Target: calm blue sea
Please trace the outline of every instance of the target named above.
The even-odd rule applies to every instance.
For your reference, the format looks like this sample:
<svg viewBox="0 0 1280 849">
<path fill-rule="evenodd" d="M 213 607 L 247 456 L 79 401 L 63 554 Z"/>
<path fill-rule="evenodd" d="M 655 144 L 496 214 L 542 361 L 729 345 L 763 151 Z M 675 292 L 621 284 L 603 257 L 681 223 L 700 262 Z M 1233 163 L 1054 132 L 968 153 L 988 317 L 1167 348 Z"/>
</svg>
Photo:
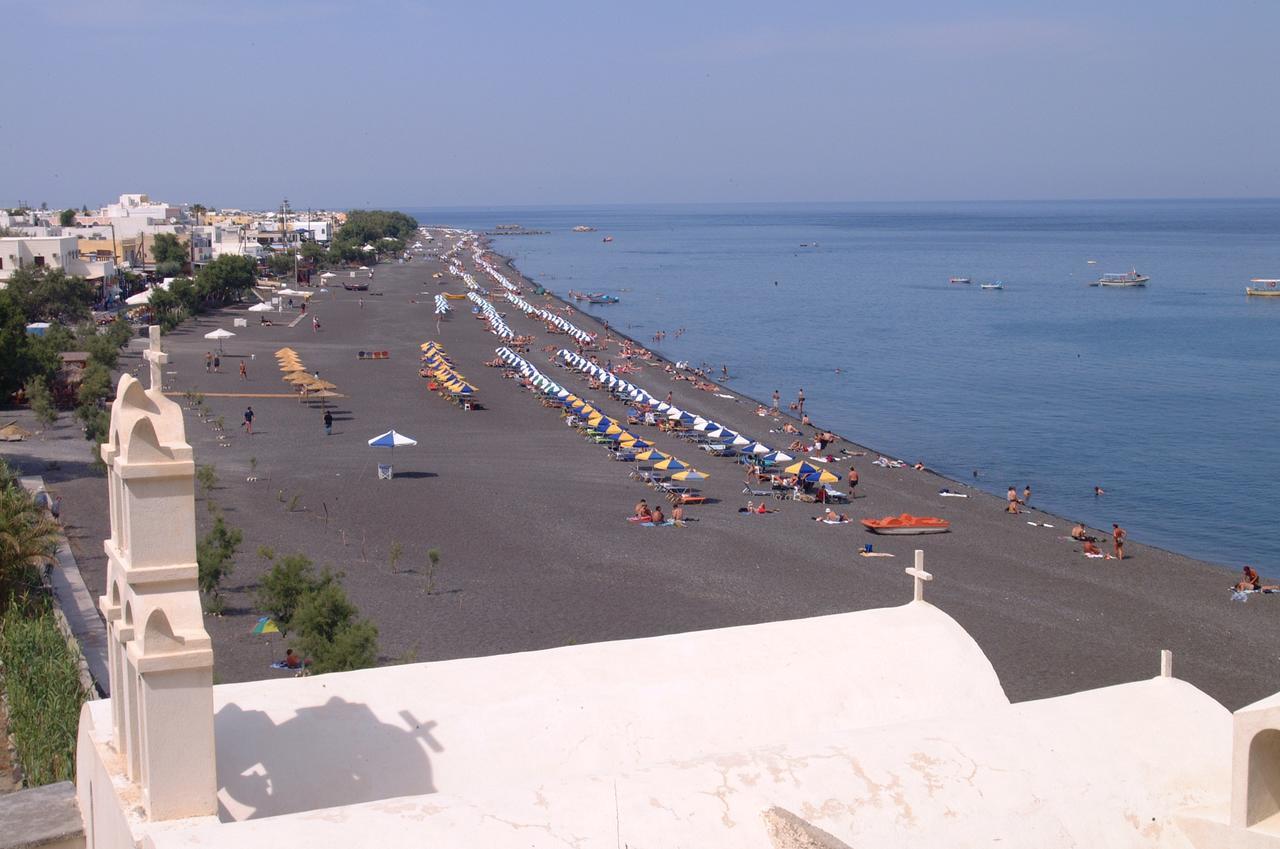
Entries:
<svg viewBox="0 0 1280 849">
<path fill-rule="evenodd" d="M 495 246 L 528 274 L 559 294 L 570 288 L 618 294 L 623 302 L 589 309 L 644 342 L 659 328 L 673 334 L 655 348 L 670 358 L 730 367 L 733 388 L 764 400 L 777 388 L 788 401 L 803 387 L 814 420 L 874 448 L 970 482 L 996 493 L 1031 484 L 1034 504 L 1103 528 L 1117 520 L 1137 539 L 1224 564 L 1257 563 L 1269 574 L 1280 568 L 1280 539 L 1272 528 L 1280 466 L 1277 383 L 1280 301 L 1244 297 L 1244 287 L 1252 277 L 1280 277 L 1280 201 L 1124 201 L 1104 202 L 681 206 L 411 210 L 421 221 L 482 229 L 509 222 L 552 231 L 549 235 L 499 238 Z M 1136 269 L 1152 277 L 1147 289 L 1102 289 L 1086 285 L 1103 273 Z M 1004 291 L 980 291 L 978 281 L 1004 281 Z M 973 286 L 949 285 L 952 275 L 974 278 Z M 571 233 L 578 223 L 597 227 L 596 233 Z"/>
</svg>

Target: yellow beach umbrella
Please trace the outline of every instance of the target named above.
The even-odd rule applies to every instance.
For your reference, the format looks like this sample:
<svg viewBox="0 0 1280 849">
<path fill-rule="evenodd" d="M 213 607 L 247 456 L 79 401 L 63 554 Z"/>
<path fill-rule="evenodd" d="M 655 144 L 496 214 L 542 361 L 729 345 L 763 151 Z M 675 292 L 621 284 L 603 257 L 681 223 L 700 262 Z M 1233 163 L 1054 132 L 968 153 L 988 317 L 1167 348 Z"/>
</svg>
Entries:
<svg viewBox="0 0 1280 849">
<path fill-rule="evenodd" d="M 296 354 L 295 350 L 289 347 L 285 347 L 278 350 L 274 353 L 278 356 L 284 354 Z"/>
<path fill-rule="evenodd" d="M 829 484 L 838 482 L 841 479 L 830 471 L 824 470 L 817 474 L 816 478 L 811 476 L 806 477 L 806 480 L 808 480 L 822 484 Z"/>
<path fill-rule="evenodd" d="M 656 460 L 665 460 L 669 458 L 669 456 L 657 449 L 648 449 L 636 455 L 636 459 L 641 461 Z"/>
<path fill-rule="evenodd" d="M 705 480 L 710 476 L 695 469 L 686 469 L 688 470 L 678 472 L 672 475 L 672 479 L 682 481 L 700 481 Z"/>
<path fill-rule="evenodd" d="M 303 372 L 297 372 L 286 375 L 282 378 L 284 381 L 296 384 L 304 384 L 309 383 L 312 379 L 309 375 Z"/>
<path fill-rule="evenodd" d="M 623 429 L 614 422 L 604 431 L 605 435 L 613 435 L 622 433 Z"/>
<path fill-rule="evenodd" d="M 282 372 L 291 372 L 306 371 L 305 367 L 300 363 L 281 363 L 279 367 Z"/>
<path fill-rule="evenodd" d="M 655 464 L 654 468 L 662 470 L 685 471 L 691 467 L 674 457 L 667 457 L 667 458 Z"/>
<path fill-rule="evenodd" d="M 308 390 L 333 390 L 337 388 L 336 384 L 333 383 L 326 380 L 310 380 L 305 385 Z"/>
</svg>

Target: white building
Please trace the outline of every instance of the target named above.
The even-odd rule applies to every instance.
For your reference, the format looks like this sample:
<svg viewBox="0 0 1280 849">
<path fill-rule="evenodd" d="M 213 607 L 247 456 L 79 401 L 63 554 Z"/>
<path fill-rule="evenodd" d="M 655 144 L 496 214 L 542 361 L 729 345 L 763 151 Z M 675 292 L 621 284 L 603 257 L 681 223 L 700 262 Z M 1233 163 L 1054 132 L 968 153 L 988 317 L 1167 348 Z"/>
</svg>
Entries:
<svg viewBox="0 0 1280 849">
<path fill-rule="evenodd" d="M 100 211 L 98 217 L 106 218 L 115 226 L 117 236 L 133 236 L 145 231 L 150 232 L 154 225 L 176 224 L 184 215 L 179 207 L 165 203 L 151 201 L 146 194 L 123 194 L 116 203 L 106 205 Z"/>
<path fill-rule="evenodd" d="M 1195 687 L 1174 678 L 1167 653 L 1153 679 L 1029 703 L 1011 704 L 981 649 L 953 619 L 923 600 L 923 562 L 906 571 L 915 579 L 915 600 L 902 607 L 518 654 L 399 666 L 331 675 L 212 686 L 212 651 L 196 591 L 194 470 L 180 406 L 163 394 L 158 328 L 152 328 L 150 389 L 127 374 L 120 379 L 104 458 L 110 499 L 107 589 L 99 604 L 108 624 L 111 699 L 85 703 L 77 751 L 77 794 L 90 849 L 245 849 L 381 847 L 720 847 L 731 849 L 1159 847 L 1163 849 L 1280 848 L 1280 696 L 1231 713 Z"/>
<path fill-rule="evenodd" d="M 0 238 L 0 281 L 6 281 L 20 268 L 56 268 L 65 270 L 69 274 L 81 276 L 91 281 L 105 281 L 115 278 L 115 263 L 109 260 L 89 261 L 80 259 L 79 240 L 76 235 L 58 235 L 54 236 L 24 236 Z"/>
</svg>

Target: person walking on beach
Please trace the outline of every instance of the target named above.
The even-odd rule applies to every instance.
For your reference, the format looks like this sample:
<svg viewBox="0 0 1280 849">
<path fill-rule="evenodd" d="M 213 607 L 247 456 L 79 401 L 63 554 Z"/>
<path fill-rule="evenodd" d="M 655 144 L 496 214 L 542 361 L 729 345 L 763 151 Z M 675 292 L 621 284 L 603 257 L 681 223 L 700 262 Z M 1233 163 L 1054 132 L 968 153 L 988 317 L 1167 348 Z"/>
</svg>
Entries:
<svg viewBox="0 0 1280 849">
<path fill-rule="evenodd" d="M 1015 487 L 1011 485 L 1008 489 L 1007 496 L 1007 512 L 1016 515 L 1020 513 L 1019 507 L 1020 501 Z"/>
<path fill-rule="evenodd" d="M 215 354 L 213 358 L 213 373 L 220 373 L 220 355 Z"/>
<path fill-rule="evenodd" d="M 1117 524 L 1113 522 L 1113 546 L 1115 559 L 1120 560 L 1124 560 L 1124 546 L 1127 536 L 1127 532 Z"/>
<path fill-rule="evenodd" d="M 805 397 L 803 388 L 798 390 L 797 403 L 797 410 L 802 414 L 804 413 Z"/>
<path fill-rule="evenodd" d="M 772 394 L 772 412 L 776 414 L 780 409 L 780 396 L 779 392 L 776 388 Z"/>
<path fill-rule="evenodd" d="M 255 414 L 251 406 L 248 406 L 243 415 L 244 422 L 243 426 L 249 436 L 253 434 L 253 422 Z"/>
<path fill-rule="evenodd" d="M 332 429 L 333 417 L 330 411 L 326 410 L 323 417 L 324 429 L 327 437 L 332 435 Z"/>
<path fill-rule="evenodd" d="M 213 356 L 211 352 L 206 352 L 205 357 L 205 368 L 207 373 L 212 372 L 212 360 Z"/>
<path fill-rule="evenodd" d="M 856 491 L 859 481 L 859 476 L 855 467 L 850 466 L 847 477 L 847 484 L 849 488 L 849 496 L 851 500 L 856 496 Z"/>
<path fill-rule="evenodd" d="M 241 380 L 247 380 L 247 368 L 246 363 L 242 360 L 239 365 L 239 375 Z"/>
</svg>

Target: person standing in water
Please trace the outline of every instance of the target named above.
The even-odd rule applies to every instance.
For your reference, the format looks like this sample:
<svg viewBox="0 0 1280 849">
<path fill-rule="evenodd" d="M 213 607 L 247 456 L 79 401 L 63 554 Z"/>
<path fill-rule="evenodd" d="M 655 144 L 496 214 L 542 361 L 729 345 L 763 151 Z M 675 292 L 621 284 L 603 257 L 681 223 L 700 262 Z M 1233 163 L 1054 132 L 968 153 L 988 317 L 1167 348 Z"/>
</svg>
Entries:
<svg viewBox="0 0 1280 849">
<path fill-rule="evenodd" d="M 776 388 L 772 394 L 772 412 L 776 414 L 779 412 L 780 404 L 780 396 L 779 392 Z"/>
<path fill-rule="evenodd" d="M 805 396 L 803 388 L 798 390 L 797 403 L 797 410 L 803 415 L 805 402 Z"/>
</svg>

